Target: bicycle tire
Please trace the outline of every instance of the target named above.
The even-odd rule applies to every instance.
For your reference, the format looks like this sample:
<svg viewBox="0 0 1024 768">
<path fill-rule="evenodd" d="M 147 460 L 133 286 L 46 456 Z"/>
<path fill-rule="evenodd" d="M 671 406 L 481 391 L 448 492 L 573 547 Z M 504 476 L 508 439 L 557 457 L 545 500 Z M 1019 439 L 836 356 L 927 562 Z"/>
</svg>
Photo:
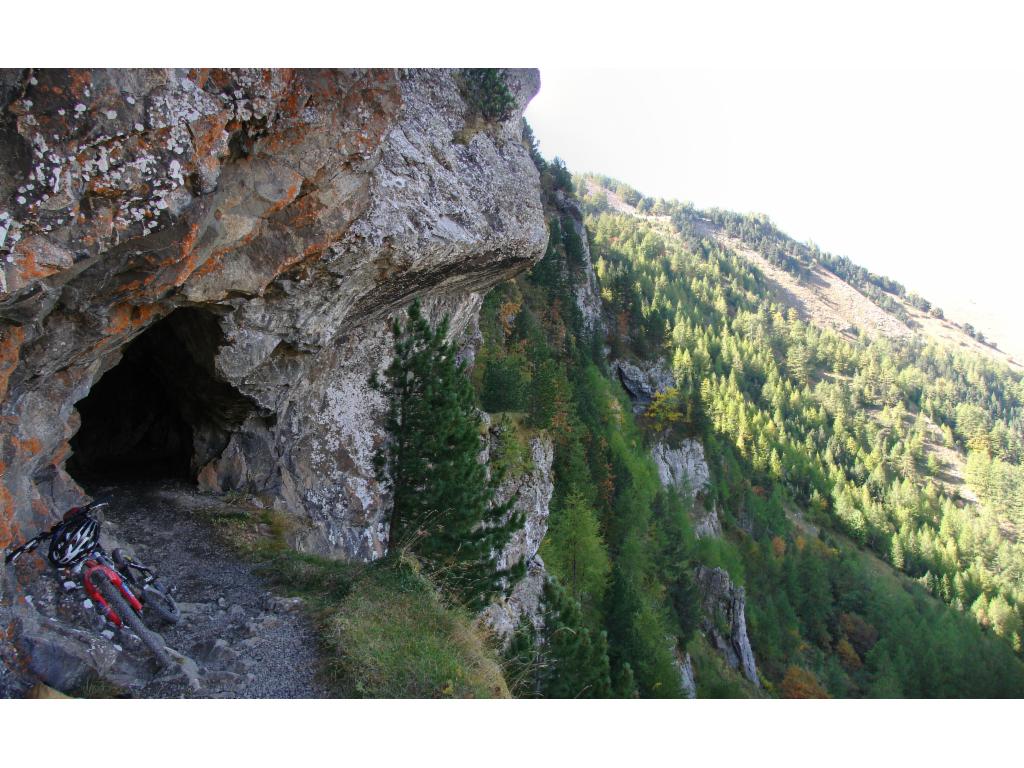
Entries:
<svg viewBox="0 0 1024 768">
<path fill-rule="evenodd" d="M 122 549 L 117 548 L 112 551 L 112 557 L 116 566 L 124 578 L 126 575 L 137 590 L 140 586 L 143 592 L 140 596 L 145 610 L 151 610 L 159 619 L 168 624 L 177 624 L 181 618 L 180 613 L 175 601 L 170 595 L 168 586 L 161 580 L 157 579 L 149 583 L 141 583 L 138 579 L 132 578 L 132 561 L 125 556 Z"/>
<path fill-rule="evenodd" d="M 166 650 L 162 637 L 157 633 L 147 628 L 141 618 L 129 605 L 119 590 L 103 573 L 99 571 L 96 586 L 112 610 L 121 618 L 122 622 L 138 635 L 144 644 L 156 658 L 161 667 L 168 667 L 172 665 L 172 661 Z"/>
<path fill-rule="evenodd" d="M 180 611 L 175 601 L 169 594 L 169 589 L 162 581 L 157 580 L 143 587 L 143 606 L 145 611 L 152 611 L 159 619 L 168 624 L 177 624 L 181 618 Z"/>
</svg>

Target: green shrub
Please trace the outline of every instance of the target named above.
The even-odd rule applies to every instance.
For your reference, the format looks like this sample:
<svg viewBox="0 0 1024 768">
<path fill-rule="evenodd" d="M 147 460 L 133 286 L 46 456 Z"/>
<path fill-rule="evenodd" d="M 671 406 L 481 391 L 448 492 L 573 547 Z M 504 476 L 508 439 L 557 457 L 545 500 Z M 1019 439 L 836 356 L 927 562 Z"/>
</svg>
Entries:
<svg viewBox="0 0 1024 768">
<path fill-rule="evenodd" d="M 727 540 L 716 537 L 706 537 L 698 541 L 694 559 L 698 562 L 712 568 L 717 567 L 726 571 L 735 585 L 742 586 L 745 582 L 745 570 L 742 557 L 736 546 Z"/>
<path fill-rule="evenodd" d="M 756 698 L 758 694 L 739 672 L 730 668 L 719 654 L 710 647 L 702 636 L 698 636 L 688 646 L 692 661 L 697 689 L 697 697 L 701 699 L 727 699 Z"/>
<path fill-rule="evenodd" d="M 516 105 L 514 97 L 506 84 L 501 69 L 465 69 L 463 73 L 467 103 L 487 121 L 503 121 L 510 117 Z"/>
<path fill-rule="evenodd" d="M 533 470 L 533 463 L 527 437 L 521 431 L 514 420 L 507 414 L 503 414 L 496 427 L 497 437 L 497 445 L 492 449 L 490 457 L 490 468 L 499 477 L 517 477 Z"/>
<path fill-rule="evenodd" d="M 509 693 L 499 664 L 488 644 L 486 635 L 474 618 L 462 608 L 446 604 L 430 580 L 409 561 L 393 560 L 369 566 L 346 598 L 323 621 L 325 640 L 333 650 L 329 668 L 345 695 L 380 698 L 432 698 L 443 697 L 476 698 L 508 697 Z"/>
<path fill-rule="evenodd" d="M 493 357 L 487 360 L 483 376 L 480 398 L 483 409 L 490 413 L 506 411 L 519 411 L 525 409 L 528 377 L 524 372 L 525 361 L 520 358 L 510 356 L 506 357 Z"/>
</svg>

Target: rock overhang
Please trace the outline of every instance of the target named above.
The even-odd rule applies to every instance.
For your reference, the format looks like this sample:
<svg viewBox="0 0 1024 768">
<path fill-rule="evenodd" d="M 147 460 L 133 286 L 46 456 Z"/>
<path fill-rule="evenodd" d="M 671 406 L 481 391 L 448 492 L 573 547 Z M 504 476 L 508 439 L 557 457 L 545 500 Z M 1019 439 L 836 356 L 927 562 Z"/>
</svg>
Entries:
<svg viewBox="0 0 1024 768">
<path fill-rule="evenodd" d="M 276 414 L 274 429 L 261 427 L 234 446 L 230 474 L 245 489 L 266 492 L 289 511 L 310 517 L 314 531 L 305 546 L 363 558 L 377 556 L 386 542 L 373 509 L 384 503 L 365 459 L 366 432 L 374 433 L 379 406 L 364 383 L 373 367 L 386 363 L 388 318 L 414 297 L 427 297 L 436 314 L 453 314 L 456 334 L 472 324 L 479 292 L 529 266 L 542 255 L 546 239 L 537 173 L 522 142 L 519 116 L 540 83 L 536 71 L 505 71 L 516 107 L 509 119 L 484 126 L 472 116 L 453 71 L 165 70 L 23 72 L 3 73 L 5 161 L 0 176 L 4 282 L 0 289 L 0 469 L 0 544 L 81 497 L 81 490 L 64 469 L 70 439 L 78 427 L 74 406 L 118 359 L 128 343 L 179 307 L 205 307 L 217 312 L 227 341 L 216 356 L 216 375 Z M 333 424 L 329 405 L 340 389 L 349 400 Z M 243 443 L 273 460 L 245 460 Z M 217 478 L 215 461 L 205 477 Z"/>
</svg>

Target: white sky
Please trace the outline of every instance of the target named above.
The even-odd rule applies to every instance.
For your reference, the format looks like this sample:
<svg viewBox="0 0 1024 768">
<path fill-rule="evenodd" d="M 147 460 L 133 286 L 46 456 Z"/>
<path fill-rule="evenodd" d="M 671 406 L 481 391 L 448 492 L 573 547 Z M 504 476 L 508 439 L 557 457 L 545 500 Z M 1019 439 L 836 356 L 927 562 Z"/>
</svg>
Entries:
<svg viewBox="0 0 1024 768">
<path fill-rule="evenodd" d="M 624 180 L 648 195 L 692 201 L 699 206 L 765 212 L 786 232 L 896 279 L 942 306 L 953 319 L 972 322 L 1007 349 L 1024 357 L 1024 312 L 1020 280 L 1024 241 L 1021 218 L 1024 196 L 1024 79 L 1019 71 L 823 70 L 575 70 L 541 67 L 542 87 L 526 113 L 546 157 L 561 156 L 573 172 L 596 171 Z"/>
</svg>

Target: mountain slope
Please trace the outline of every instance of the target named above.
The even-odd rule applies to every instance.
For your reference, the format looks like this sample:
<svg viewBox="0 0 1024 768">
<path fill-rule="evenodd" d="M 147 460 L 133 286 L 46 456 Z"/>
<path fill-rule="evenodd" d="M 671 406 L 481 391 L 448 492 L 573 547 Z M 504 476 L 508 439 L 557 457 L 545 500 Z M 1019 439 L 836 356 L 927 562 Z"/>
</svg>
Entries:
<svg viewBox="0 0 1024 768">
<path fill-rule="evenodd" d="M 964 326 L 920 308 L 898 293 L 886 293 L 899 315 L 885 310 L 844 279 L 812 257 L 812 250 L 780 233 L 790 249 L 803 253 L 807 261 L 798 275 L 772 262 L 758 247 L 733 234 L 700 211 L 685 211 L 685 220 L 698 237 L 708 237 L 751 261 L 767 278 L 774 296 L 781 304 L 796 309 L 802 320 L 849 335 L 859 329 L 870 335 L 891 338 L 909 338 L 915 331 L 931 339 L 1005 363 L 1020 371 L 1024 368 L 1013 356 L 990 342 L 986 343 L 967 332 Z M 592 196 L 604 195 L 611 209 L 671 226 L 670 216 L 643 214 L 635 205 L 630 205 L 615 189 L 603 186 L 596 177 L 583 177 L 585 194 Z"/>
<path fill-rule="evenodd" d="M 1024 689 L 1020 652 L 1022 548 L 1016 533 L 1023 516 L 1012 480 L 1021 458 L 1021 375 L 993 358 L 934 343 L 909 327 L 911 303 L 928 306 L 893 282 L 826 254 L 807 256 L 779 234 L 749 247 L 746 219 L 724 212 L 704 213 L 671 201 L 648 201 L 621 185 L 613 195 L 582 185 L 587 245 L 573 244 L 564 209 L 547 207 L 551 237 L 547 256 L 499 304 L 516 307 L 515 323 L 501 331 L 479 362 L 484 380 L 495 367 L 524 383 L 524 405 L 554 403 L 557 433 L 552 528 L 581 534 L 577 504 L 594 511 L 597 536 L 589 546 L 610 561 L 610 577 L 574 594 L 592 631 L 607 630 L 612 676 L 640 667 L 658 669 L 655 635 L 667 632 L 695 652 L 694 632 L 710 641 L 730 629 L 737 603 L 708 601 L 706 581 L 697 579 L 704 618 L 671 599 L 688 569 L 719 568 L 744 598 L 745 631 L 734 626 L 720 651 L 748 633 L 762 689 L 774 695 L 898 696 L 1019 695 Z M 703 444 L 710 476 L 693 504 L 644 483 L 653 456 L 682 455 L 676 449 L 696 439 Z M 582 292 L 592 263 L 603 323 L 595 338 L 584 332 Z M 624 621 L 629 584 L 671 623 Z M 784 299 L 798 281 L 826 311 L 801 313 Z M 692 653 L 680 668 L 684 680 L 692 668 L 699 693 L 712 672 L 703 653 Z M 561 200 L 572 198 L 564 167 L 555 162 L 541 175 Z M 879 321 L 857 333 L 836 309 L 839 291 L 856 313 Z M 536 351 L 543 344 L 565 383 L 550 380 Z M 695 519 L 670 533 L 678 503 Z M 563 551 L 550 562 L 564 562 L 572 535 L 545 545 Z M 656 673 L 639 687 L 646 696 L 665 688 Z M 572 482 L 598 490 L 571 502 Z M 711 686 L 703 695 L 738 695 L 740 689 Z M 608 380 L 632 400 L 609 401 Z"/>
</svg>

